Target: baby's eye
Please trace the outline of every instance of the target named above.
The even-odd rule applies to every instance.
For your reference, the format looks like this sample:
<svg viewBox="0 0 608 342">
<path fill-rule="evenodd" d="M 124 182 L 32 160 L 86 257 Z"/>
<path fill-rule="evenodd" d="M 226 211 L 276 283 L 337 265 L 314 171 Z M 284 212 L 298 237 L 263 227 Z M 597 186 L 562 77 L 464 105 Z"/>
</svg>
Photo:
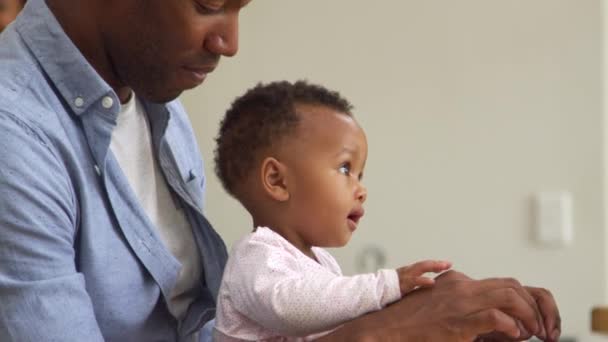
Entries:
<svg viewBox="0 0 608 342">
<path fill-rule="evenodd" d="M 343 174 L 348 175 L 350 174 L 351 168 L 350 163 L 345 163 L 341 165 L 339 169 L 339 172 Z"/>
</svg>

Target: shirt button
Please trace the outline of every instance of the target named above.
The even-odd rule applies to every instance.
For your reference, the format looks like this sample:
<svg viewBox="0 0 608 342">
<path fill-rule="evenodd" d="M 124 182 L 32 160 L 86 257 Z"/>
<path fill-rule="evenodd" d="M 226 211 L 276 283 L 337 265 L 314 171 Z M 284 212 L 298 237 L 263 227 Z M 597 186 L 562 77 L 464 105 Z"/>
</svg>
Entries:
<svg viewBox="0 0 608 342">
<path fill-rule="evenodd" d="M 81 97 L 76 97 L 74 101 L 74 105 L 77 107 L 82 107 L 84 104 L 84 99 Z"/>
<path fill-rule="evenodd" d="M 105 109 L 109 109 L 113 106 L 113 102 L 114 102 L 112 98 L 108 96 L 107 96 L 102 99 L 102 105 Z"/>
</svg>

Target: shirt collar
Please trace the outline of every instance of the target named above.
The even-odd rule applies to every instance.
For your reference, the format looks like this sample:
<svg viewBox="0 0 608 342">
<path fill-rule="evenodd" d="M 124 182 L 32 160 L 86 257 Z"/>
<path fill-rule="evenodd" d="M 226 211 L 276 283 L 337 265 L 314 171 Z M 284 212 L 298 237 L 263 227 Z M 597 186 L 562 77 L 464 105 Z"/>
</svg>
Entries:
<svg viewBox="0 0 608 342">
<path fill-rule="evenodd" d="M 109 85 L 102 79 L 77 48 L 63 30 L 44 0 L 31 0 L 26 2 L 26 6 L 15 23 L 16 29 L 22 37 L 26 45 L 30 49 L 40 65 L 63 98 L 77 116 L 85 112 L 89 107 L 100 100 L 104 96 L 111 96 L 116 104 L 118 102 L 118 98 Z"/>
</svg>

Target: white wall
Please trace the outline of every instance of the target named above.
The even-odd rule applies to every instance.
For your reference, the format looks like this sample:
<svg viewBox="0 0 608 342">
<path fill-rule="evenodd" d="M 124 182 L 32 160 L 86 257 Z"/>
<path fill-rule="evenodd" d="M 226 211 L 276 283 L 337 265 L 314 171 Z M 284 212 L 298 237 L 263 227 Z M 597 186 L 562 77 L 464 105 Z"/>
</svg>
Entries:
<svg viewBox="0 0 608 342">
<path fill-rule="evenodd" d="M 241 23 L 241 49 L 238 57 L 225 61 L 203 86 L 182 96 L 196 129 L 207 164 L 208 188 L 206 211 L 229 245 L 248 230 L 250 222 L 244 210 L 224 193 L 213 174 L 212 153 L 218 122 L 232 99 L 259 81 L 305 78 L 339 90 L 356 105 L 355 114 L 368 134 L 370 150 L 365 179 L 369 192 L 366 217 L 349 246 L 333 251 L 347 273 L 355 272 L 355 255 L 369 244 L 384 247 L 389 266 L 397 266 L 423 258 L 445 258 L 454 261 L 455 267 L 477 277 L 511 275 L 527 283 L 551 288 L 561 306 L 565 334 L 588 340 L 590 307 L 607 303 L 603 186 L 604 123 L 602 108 L 602 5 L 600 0 L 442 0 L 387 0 L 375 2 L 355 0 L 255 0 L 243 11 Z M 562 250 L 540 246 L 531 239 L 530 195 L 542 190 L 568 190 L 574 195 L 574 242 Z"/>
</svg>

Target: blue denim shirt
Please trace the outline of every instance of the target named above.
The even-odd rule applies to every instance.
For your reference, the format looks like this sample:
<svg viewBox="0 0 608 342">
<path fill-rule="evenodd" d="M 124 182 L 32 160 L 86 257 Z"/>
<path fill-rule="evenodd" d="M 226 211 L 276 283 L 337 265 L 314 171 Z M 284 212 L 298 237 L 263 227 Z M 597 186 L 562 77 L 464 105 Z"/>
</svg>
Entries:
<svg viewBox="0 0 608 342">
<path fill-rule="evenodd" d="M 203 216 L 202 207 L 205 183 L 203 165 L 189 121 L 179 101 L 163 104 L 144 103 L 150 119 L 154 148 L 161 168 L 178 204 L 182 206 L 191 224 L 202 259 L 204 274 L 201 280 L 201 295 L 190 307 L 183 321 L 176 321 L 167 310 L 166 301 L 176 280 L 181 265 L 161 241 L 156 230 L 143 211 L 109 148 L 110 139 L 119 109 L 119 100 L 114 92 L 97 74 L 63 31 L 43 0 L 30 0 L 17 20 L 0 35 L 0 341 L 32 341 L 185 341 L 215 315 L 215 301 L 227 255 L 224 243 Z"/>
</svg>

